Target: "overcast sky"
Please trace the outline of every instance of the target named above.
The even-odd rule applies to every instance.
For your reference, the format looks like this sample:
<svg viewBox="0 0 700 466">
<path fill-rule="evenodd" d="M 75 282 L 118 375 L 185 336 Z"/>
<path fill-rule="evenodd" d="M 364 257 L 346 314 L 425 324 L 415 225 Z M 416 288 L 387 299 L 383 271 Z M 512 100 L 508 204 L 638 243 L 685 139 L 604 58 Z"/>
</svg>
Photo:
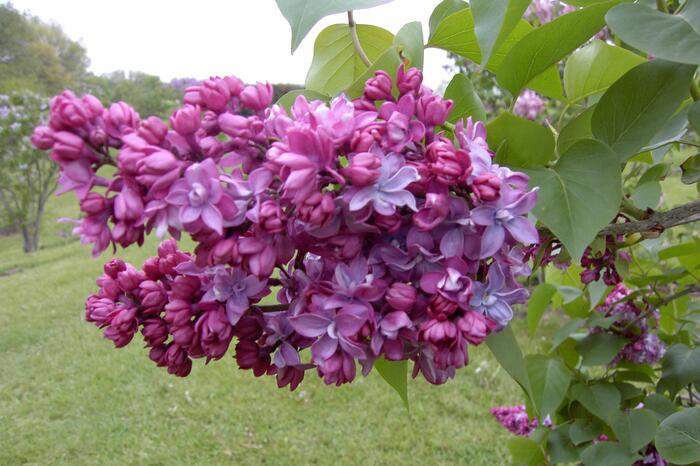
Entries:
<svg viewBox="0 0 700 466">
<path fill-rule="evenodd" d="M 204 78 L 215 75 L 235 74 L 247 82 L 266 80 L 275 83 L 303 83 L 311 61 L 315 37 L 326 25 L 347 21 L 344 14 L 334 15 L 321 20 L 311 31 L 292 56 L 290 52 L 291 30 L 273 0 L 200 0 L 196 1 L 162 0 L 11 0 L 17 9 L 30 12 L 45 21 L 58 23 L 71 38 L 80 41 L 86 48 L 91 61 L 90 70 L 98 74 L 119 70 L 136 70 L 160 76 L 164 80 L 179 77 Z M 389 4 L 355 12 L 355 22 L 380 26 L 394 33 L 405 23 L 418 20 L 423 23 L 424 35 L 427 39 L 427 21 L 432 10 L 439 0 L 395 0 Z M 428 48 L 425 58 L 424 71 L 426 84 L 435 89 L 449 77 L 442 67 L 448 60 L 444 52 Z"/>
</svg>

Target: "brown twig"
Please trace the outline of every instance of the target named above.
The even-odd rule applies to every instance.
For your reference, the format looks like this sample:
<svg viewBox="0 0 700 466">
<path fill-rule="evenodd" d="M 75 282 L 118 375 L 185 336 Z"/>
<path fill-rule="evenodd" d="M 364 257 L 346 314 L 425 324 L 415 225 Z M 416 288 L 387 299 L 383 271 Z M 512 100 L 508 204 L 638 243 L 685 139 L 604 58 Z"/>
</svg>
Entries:
<svg viewBox="0 0 700 466">
<path fill-rule="evenodd" d="M 657 212 L 650 214 L 647 218 L 636 221 L 623 223 L 617 223 L 609 225 L 599 232 L 598 236 L 651 232 L 659 234 L 669 228 L 694 222 L 700 221 L 700 200 L 697 200 L 664 212 Z"/>
</svg>

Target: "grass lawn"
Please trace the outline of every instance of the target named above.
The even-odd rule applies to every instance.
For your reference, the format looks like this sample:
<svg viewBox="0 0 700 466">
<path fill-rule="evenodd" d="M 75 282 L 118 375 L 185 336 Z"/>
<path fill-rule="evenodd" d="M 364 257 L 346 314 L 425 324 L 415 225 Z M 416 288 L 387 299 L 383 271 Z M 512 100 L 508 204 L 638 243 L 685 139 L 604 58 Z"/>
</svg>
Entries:
<svg viewBox="0 0 700 466">
<path fill-rule="evenodd" d="M 94 281 L 108 255 L 95 260 L 90 257 L 90 248 L 58 234 L 71 226 L 54 223 L 57 217 L 78 215 L 75 201 L 70 194 L 51 200 L 45 222 L 42 250 L 24 255 L 18 235 L 0 239 L 0 464 L 274 464 L 448 464 L 491 465 L 508 463 L 508 432 L 494 421 L 487 410 L 494 405 L 519 402 L 519 389 L 499 367 L 484 345 L 471 352 L 472 363 L 445 386 L 433 387 L 421 379 L 409 381 L 410 413 L 406 412 L 396 394 L 375 373 L 342 387 L 326 387 L 312 372 L 295 392 L 277 389 L 273 378 L 255 379 L 250 371 L 238 371 L 230 355 L 207 366 L 196 360 L 191 376 L 180 380 L 154 365 L 138 342 L 116 351 L 94 326 L 83 321 L 83 299 L 95 289 Z M 152 237 L 143 248 L 119 251 L 120 257 L 138 264 L 155 252 L 157 241 Z"/>
</svg>

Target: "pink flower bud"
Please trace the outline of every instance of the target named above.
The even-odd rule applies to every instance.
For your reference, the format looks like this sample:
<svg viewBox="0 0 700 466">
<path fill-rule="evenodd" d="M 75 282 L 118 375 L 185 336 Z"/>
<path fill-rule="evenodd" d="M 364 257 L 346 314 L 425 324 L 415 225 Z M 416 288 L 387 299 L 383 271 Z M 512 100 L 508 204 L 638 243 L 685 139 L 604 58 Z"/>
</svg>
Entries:
<svg viewBox="0 0 700 466">
<path fill-rule="evenodd" d="M 416 301 L 417 295 L 416 287 L 400 282 L 396 282 L 387 290 L 385 298 L 388 304 L 394 309 L 402 311 L 408 311 L 412 308 Z"/>
<path fill-rule="evenodd" d="M 90 94 L 85 94 L 87 95 L 82 96 L 82 102 L 87 110 L 90 118 L 95 118 L 103 115 L 105 109 L 99 99 L 94 96 Z"/>
<path fill-rule="evenodd" d="M 92 294 L 87 300 L 85 304 L 85 318 L 87 322 L 92 322 L 99 327 L 101 327 L 107 324 L 109 315 L 114 309 L 114 301 L 108 298 L 102 298 Z"/>
<path fill-rule="evenodd" d="M 200 128 L 200 111 L 198 107 L 190 105 L 185 105 L 174 112 L 170 119 L 170 124 L 173 129 L 180 134 L 185 136 L 193 134 Z"/>
<path fill-rule="evenodd" d="M 223 78 L 223 79 L 226 84 L 231 96 L 239 96 L 244 87 L 243 83 L 238 77 L 234 76 L 228 76 Z"/>
<path fill-rule="evenodd" d="M 60 131 L 53 134 L 54 141 L 53 148 L 52 157 L 55 155 L 54 159 L 58 161 L 67 161 L 76 160 L 82 157 L 86 148 L 82 139 L 78 136 L 72 133 L 65 131 Z"/>
<path fill-rule="evenodd" d="M 501 180 L 494 173 L 486 172 L 476 177 L 473 181 L 472 186 L 472 190 L 477 197 L 479 199 L 486 202 L 498 200 L 500 196 L 500 192 Z"/>
<path fill-rule="evenodd" d="M 154 145 L 159 145 L 164 141 L 168 131 L 167 127 L 163 121 L 159 118 L 154 116 L 150 116 L 141 122 L 141 125 L 137 132 L 138 136 L 145 140 L 148 143 Z"/>
<path fill-rule="evenodd" d="M 126 269 L 119 272 L 116 279 L 119 285 L 124 292 L 130 292 L 134 291 L 138 289 L 139 285 L 145 278 L 142 272 L 138 271 L 131 266 L 127 265 Z"/>
<path fill-rule="evenodd" d="M 580 279 L 583 284 L 588 284 L 599 279 L 600 275 L 599 270 L 593 269 L 587 269 L 589 270 L 585 270 L 580 273 Z"/>
<path fill-rule="evenodd" d="M 240 94 L 241 103 L 246 107 L 256 111 L 262 111 L 272 103 L 273 90 L 272 85 L 268 83 L 263 84 L 259 82 L 252 86 L 247 86 Z"/>
<path fill-rule="evenodd" d="M 388 233 L 394 233 L 400 229 L 403 223 L 403 219 L 399 214 L 395 213 L 396 214 L 388 216 L 377 214 L 375 214 L 374 218 L 374 222 L 377 227 L 384 231 Z"/>
<path fill-rule="evenodd" d="M 47 150 L 52 148 L 54 144 L 54 132 L 50 127 L 41 125 L 35 128 L 31 137 L 31 141 L 34 146 L 35 147 L 40 150 Z"/>
<path fill-rule="evenodd" d="M 122 135 L 130 130 L 135 130 L 139 128 L 140 122 L 140 118 L 138 114 L 131 106 L 124 102 L 118 102 L 111 105 L 108 111 L 105 112 L 104 121 L 105 119 L 105 129 L 109 136 L 119 139 Z"/>
<path fill-rule="evenodd" d="M 221 239 L 211 250 L 209 257 L 210 263 L 215 264 L 226 264 L 232 262 L 238 254 L 238 249 L 236 240 L 233 238 Z"/>
<path fill-rule="evenodd" d="M 89 192 L 80 202 L 80 210 L 88 215 L 98 215 L 103 213 L 109 208 L 110 202 L 102 195 L 98 193 L 93 192 Z"/>
<path fill-rule="evenodd" d="M 218 112 L 225 110 L 231 95 L 227 82 L 221 78 L 215 77 L 204 81 L 199 88 L 199 97 L 201 100 L 200 104 L 213 111 Z M 186 101 L 186 103 L 194 103 L 190 101 Z"/>
<path fill-rule="evenodd" d="M 147 319 L 143 321 L 141 331 L 147 346 L 154 348 L 163 344 L 168 339 L 168 330 L 167 325 L 161 318 L 153 318 L 151 319 Z"/>
<path fill-rule="evenodd" d="M 151 257 L 146 260 L 143 265 L 142 269 L 147 278 L 151 280 L 159 280 L 164 275 L 160 272 L 159 265 L 159 257 Z"/>
<path fill-rule="evenodd" d="M 375 154 L 368 152 L 361 152 L 352 157 L 349 166 L 343 169 L 343 174 L 348 177 L 353 185 L 358 186 L 366 186 L 375 182 L 380 177 L 381 158 Z"/>
<path fill-rule="evenodd" d="M 410 68 L 406 73 L 404 70 L 404 64 L 402 63 L 399 68 L 397 74 L 397 87 L 401 95 L 412 92 L 416 93 L 420 90 L 423 79 L 423 73 L 417 68 Z"/>
<path fill-rule="evenodd" d="M 286 226 L 286 216 L 277 202 L 272 200 L 265 200 L 260 207 L 258 217 L 258 223 L 263 230 L 271 234 L 283 232 Z"/>
<path fill-rule="evenodd" d="M 143 216 L 144 210 L 143 200 L 137 191 L 126 186 L 125 185 L 121 192 L 116 197 L 114 201 L 114 213 L 116 218 L 120 220 L 133 221 L 139 220 Z"/>
<path fill-rule="evenodd" d="M 441 125 L 446 121 L 453 104 L 452 100 L 446 100 L 439 96 L 434 94 L 423 94 L 418 100 L 416 107 L 416 115 L 418 119 L 428 126 L 434 126 Z"/>
<path fill-rule="evenodd" d="M 329 193 L 325 193 L 315 192 L 301 201 L 301 204 L 298 208 L 298 214 L 301 221 L 314 225 L 322 225 L 332 216 L 335 211 L 335 202 L 333 196 Z"/>
<path fill-rule="evenodd" d="M 90 142 L 95 146 L 101 146 L 107 143 L 108 138 L 106 133 L 103 128 L 95 128 L 90 132 L 89 137 Z"/>
<path fill-rule="evenodd" d="M 109 326 L 105 329 L 104 336 L 113 341 L 115 347 L 119 348 L 128 344 L 133 338 L 138 326 L 138 321 L 136 316 L 137 312 L 136 307 L 120 307 L 115 308 L 109 315 Z"/>
<path fill-rule="evenodd" d="M 375 76 L 367 81 L 364 88 L 364 96 L 371 100 L 393 100 L 392 91 L 392 78 L 384 71 L 380 70 L 375 72 Z"/>
<path fill-rule="evenodd" d="M 117 279 L 118 273 L 126 270 L 126 263 L 120 259 L 116 258 L 111 260 L 104 264 L 103 268 L 105 273 L 106 274 L 113 279 Z"/>
<path fill-rule="evenodd" d="M 467 311 L 457 322 L 458 327 L 467 341 L 474 345 L 480 345 L 491 332 L 495 328 L 496 324 L 478 312 L 472 311 Z"/>
<path fill-rule="evenodd" d="M 243 138 L 249 138 L 252 136 L 252 132 L 249 127 L 249 121 L 246 117 L 229 113 L 224 113 L 218 116 L 218 123 L 221 130 L 229 136 Z"/>
</svg>

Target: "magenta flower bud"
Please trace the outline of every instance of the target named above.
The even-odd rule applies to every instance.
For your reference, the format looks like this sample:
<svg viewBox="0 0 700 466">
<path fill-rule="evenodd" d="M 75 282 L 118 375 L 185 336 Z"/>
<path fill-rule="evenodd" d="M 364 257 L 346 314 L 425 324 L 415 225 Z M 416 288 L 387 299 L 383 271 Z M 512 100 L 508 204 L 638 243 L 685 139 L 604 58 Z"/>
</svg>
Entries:
<svg viewBox="0 0 700 466">
<path fill-rule="evenodd" d="M 107 143 L 108 137 L 106 133 L 103 128 L 95 128 L 90 132 L 89 137 L 90 142 L 95 146 L 101 146 Z"/>
<path fill-rule="evenodd" d="M 50 123 L 55 129 L 70 128 L 80 128 L 84 126 L 91 117 L 91 113 L 88 107 L 70 91 L 64 91 L 63 93 L 52 98 L 50 102 L 51 115 L 50 116 Z"/>
<path fill-rule="evenodd" d="M 272 86 L 269 82 L 264 84 L 259 82 L 252 86 L 246 86 L 240 94 L 241 103 L 246 107 L 256 111 L 262 111 L 272 103 L 273 90 Z"/>
<path fill-rule="evenodd" d="M 394 309 L 402 311 L 409 311 L 415 303 L 417 298 L 417 291 L 415 287 L 402 282 L 395 282 L 387 291 L 385 297 L 388 304 Z"/>
<path fill-rule="evenodd" d="M 101 327 L 107 324 L 109 315 L 114 309 L 115 302 L 108 298 L 102 298 L 92 294 L 86 301 L 85 306 L 85 318 L 87 322 L 91 322 L 100 327 Z"/>
<path fill-rule="evenodd" d="M 89 93 L 81 97 L 82 102 L 87 110 L 90 118 L 95 118 L 103 115 L 105 109 L 99 99 Z"/>
<path fill-rule="evenodd" d="M 191 372 L 192 364 L 192 360 L 188 357 L 187 350 L 172 342 L 168 347 L 163 357 L 163 359 L 167 366 L 169 373 L 181 377 L 186 377 Z"/>
<path fill-rule="evenodd" d="M 198 293 L 201 286 L 200 280 L 196 277 L 190 276 L 178 276 L 171 285 L 170 295 L 171 299 L 183 299 L 190 300 Z M 162 266 L 160 271 L 163 271 Z"/>
<path fill-rule="evenodd" d="M 165 306 L 165 312 L 164 318 L 166 322 L 176 327 L 181 327 L 187 325 L 191 320 L 191 305 L 189 302 L 182 299 L 172 299 L 172 296 L 171 299 Z"/>
<path fill-rule="evenodd" d="M 385 215 L 375 214 L 374 218 L 374 222 L 377 227 L 384 231 L 388 233 L 394 233 L 399 230 L 403 223 L 403 219 L 399 214 L 395 213 L 395 214 L 387 216 Z"/>
<path fill-rule="evenodd" d="M 233 329 L 229 321 L 224 306 L 217 306 L 216 308 L 208 311 L 201 315 L 195 324 L 195 331 L 199 338 L 202 348 L 208 359 L 220 359 L 227 351 L 233 336 Z"/>
<path fill-rule="evenodd" d="M 243 340 L 239 340 L 235 349 L 235 357 L 238 364 L 241 369 L 252 369 L 255 376 L 260 376 L 266 373 L 271 365 L 270 348 L 261 348 L 255 341 Z"/>
<path fill-rule="evenodd" d="M 501 180 L 494 173 L 486 172 L 476 177 L 472 183 L 472 190 L 478 199 L 487 202 L 498 200 L 500 197 Z"/>
<path fill-rule="evenodd" d="M 227 86 L 231 96 L 239 96 L 244 88 L 244 83 L 238 77 L 234 76 L 227 76 L 223 78 L 223 79 Z"/>
<path fill-rule="evenodd" d="M 375 76 L 367 81 L 364 88 L 364 96 L 371 100 L 393 100 L 392 91 L 392 78 L 384 71 L 380 70 L 375 72 Z"/>
<path fill-rule="evenodd" d="M 467 341 L 474 345 L 480 345 L 495 327 L 496 323 L 479 313 L 474 311 L 467 311 L 457 322 L 458 327 Z"/>
<path fill-rule="evenodd" d="M 420 90 L 423 79 L 423 74 L 419 69 L 414 67 L 405 72 L 405 67 L 403 63 L 399 67 L 397 74 L 397 87 L 401 95 L 408 93 L 416 93 Z"/>
<path fill-rule="evenodd" d="M 580 273 L 580 279 L 583 284 L 588 284 L 595 281 L 599 279 L 600 277 L 599 271 L 595 269 L 587 269 L 589 270 L 585 270 Z"/>
<path fill-rule="evenodd" d="M 309 196 L 302 200 L 300 205 L 298 207 L 298 216 L 301 221 L 314 225 L 320 225 L 325 224 L 328 219 L 332 216 L 335 211 L 335 202 L 333 196 L 329 193 L 314 192 Z"/>
<path fill-rule="evenodd" d="M 416 107 L 416 117 L 427 126 L 436 126 L 441 125 L 446 121 L 454 102 L 450 100 L 446 100 L 439 96 L 434 94 L 424 94 L 418 99 Z"/>
<path fill-rule="evenodd" d="M 104 115 L 106 133 L 110 136 L 119 139 L 124 134 L 130 130 L 135 130 L 139 128 L 140 122 L 140 118 L 138 114 L 131 106 L 124 102 L 118 102 L 111 105 Z"/>
<path fill-rule="evenodd" d="M 137 312 L 137 307 L 116 307 L 109 316 L 109 324 L 104 333 L 105 338 L 112 340 L 116 348 L 125 347 L 132 339 L 138 327 Z"/>
<path fill-rule="evenodd" d="M 426 156 L 430 163 L 430 170 L 435 176 L 438 181 L 448 186 L 464 181 L 470 176 L 473 170 L 470 159 L 466 151 L 459 149 L 455 149 L 451 141 L 444 139 L 439 139 L 430 144 L 427 151 Z"/>
<path fill-rule="evenodd" d="M 144 263 L 142 269 L 146 277 L 151 280 L 157 280 L 161 279 L 163 275 L 160 270 L 159 263 L 159 257 L 149 257 Z"/>
<path fill-rule="evenodd" d="M 435 294 L 431 299 L 429 307 L 429 312 L 435 317 L 439 320 L 447 317 L 451 315 L 456 311 L 457 307 L 457 303 L 451 300 L 446 298 L 440 294 Z"/>
<path fill-rule="evenodd" d="M 133 222 L 139 220 L 143 216 L 144 210 L 143 200 L 136 190 L 132 189 L 125 185 L 116 197 L 114 201 L 114 213 L 116 218 L 120 220 L 129 221 Z"/>
<path fill-rule="evenodd" d="M 88 215 L 98 215 L 103 213 L 109 208 L 110 202 L 102 195 L 98 193 L 93 192 L 89 192 L 80 202 L 80 210 Z"/>
<path fill-rule="evenodd" d="M 185 136 L 193 134 L 200 128 L 200 111 L 198 107 L 190 105 L 185 105 L 174 112 L 170 119 L 170 124 L 173 129 L 180 134 Z"/>
<path fill-rule="evenodd" d="M 149 352 L 149 359 L 156 363 L 158 367 L 165 367 L 167 364 L 165 357 L 167 349 L 167 345 L 161 344 L 163 345 L 154 346 Z"/>
<path fill-rule="evenodd" d="M 130 292 L 134 291 L 138 289 L 139 285 L 145 278 L 142 272 L 135 269 L 131 266 L 127 265 L 126 269 L 118 273 L 117 280 L 121 289 L 126 292 Z"/>
<path fill-rule="evenodd" d="M 207 157 L 212 158 L 217 158 L 222 155 L 225 149 L 221 142 L 215 137 L 211 136 L 209 137 L 205 137 L 199 140 L 199 145 L 201 149 L 203 154 Z"/>
<path fill-rule="evenodd" d="M 218 125 L 218 114 L 212 111 L 206 111 L 202 119 L 201 123 L 201 127 L 209 134 L 217 133 L 218 135 L 220 129 Z"/>
<path fill-rule="evenodd" d="M 116 280 L 119 272 L 125 271 L 127 267 L 126 263 L 122 259 L 115 258 L 105 263 L 103 267 L 104 272 L 111 278 Z"/>
<path fill-rule="evenodd" d="M 355 99 L 352 103 L 355 110 L 358 111 L 376 111 L 376 106 L 374 101 L 364 98 L 358 98 L 360 99 Z"/>
<path fill-rule="evenodd" d="M 148 143 L 154 145 L 159 145 L 164 141 L 168 131 L 168 129 L 164 122 L 159 118 L 155 116 L 150 116 L 141 122 L 141 125 L 137 132 L 138 136 L 145 140 Z"/>
<path fill-rule="evenodd" d="M 167 302 L 167 297 L 164 289 L 162 285 L 155 281 L 149 280 L 144 280 L 139 285 L 139 297 L 141 300 L 141 304 L 146 308 L 152 308 L 160 310 L 164 307 Z"/>
<path fill-rule="evenodd" d="M 31 137 L 31 142 L 37 149 L 42 150 L 47 150 L 52 148 L 55 142 L 54 137 L 54 131 L 50 127 L 42 125 L 35 128 Z"/>
<path fill-rule="evenodd" d="M 187 324 L 181 326 L 177 326 L 171 325 L 169 329 L 171 335 L 172 335 L 174 343 L 184 348 L 188 348 L 190 346 L 194 343 L 195 335 L 194 325 L 188 322 Z"/>
<path fill-rule="evenodd" d="M 176 254 L 180 251 L 177 248 L 177 242 L 171 239 L 169 240 L 162 241 L 159 245 L 157 249 L 158 257 L 162 258 L 166 258 L 172 254 Z"/>
<path fill-rule="evenodd" d="M 224 113 L 218 116 L 218 124 L 221 130 L 228 135 L 233 137 L 248 138 L 252 137 L 252 132 L 249 126 L 249 121 L 246 117 L 229 113 Z"/>
<path fill-rule="evenodd" d="M 143 321 L 141 331 L 147 346 L 154 348 L 163 344 L 167 339 L 169 334 L 167 324 L 161 318 L 151 318 Z"/>
<path fill-rule="evenodd" d="M 85 145 L 82 139 L 78 136 L 72 133 L 65 131 L 60 131 L 53 134 L 54 141 L 52 154 L 56 154 L 58 161 L 67 161 L 76 160 L 82 157 L 85 150 Z"/>
<path fill-rule="evenodd" d="M 227 82 L 221 78 L 215 77 L 204 81 L 199 88 L 199 98 L 202 100 L 199 103 L 209 109 L 218 113 L 225 110 L 231 95 Z M 191 100 L 185 103 L 192 103 Z"/>
<path fill-rule="evenodd" d="M 362 187 L 372 184 L 379 178 L 382 161 L 378 155 L 368 152 L 361 152 L 352 157 L 349 166 L 343 169 L 343 174 L 348 177 L 353 185 Z"/>
<path fill-rule="evenodd" d="M 228 238 L 218 241 L 217 244 L 211 249 L 209 257 L 211 263 L 215 265 L 218 264 L 224 264 L 231 263 L 238 255 L 238 249 L 236 240 L 233 238 Z"/>
<path fill-rule="evenodd" d="M 287 218 L 278 202 L 271 200 L 265 200 L 260 206 L 258 217 L 258 223 L 263 230 L 271 234 L 280 233 L 285 230 Z"/>
</svg>

